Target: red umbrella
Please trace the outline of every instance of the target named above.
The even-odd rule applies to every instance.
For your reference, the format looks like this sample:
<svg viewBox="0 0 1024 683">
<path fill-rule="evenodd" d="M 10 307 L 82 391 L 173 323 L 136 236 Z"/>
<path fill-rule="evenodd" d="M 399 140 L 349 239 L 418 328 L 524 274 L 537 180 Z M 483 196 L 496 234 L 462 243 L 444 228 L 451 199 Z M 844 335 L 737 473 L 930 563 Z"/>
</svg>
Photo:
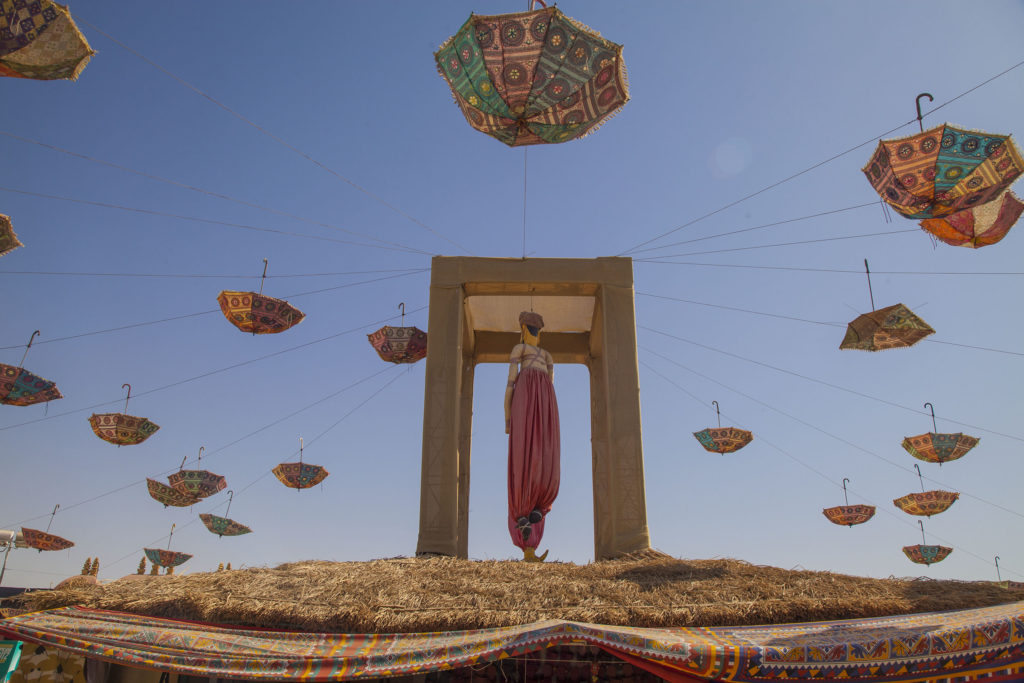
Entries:
<svg viewBox="0 0 1024 683">
<path fill-rule="evenodd" d="M 321 466 L 302 463 L 303 449 L 303 441 L 300 437 L 300 448 L 299 461 L 295 463 L 281 463 L 273 469 L 274 475 L 286 486 L 299 490 L 312 487 L 323 481 L 330 473 Z"/>
<path fill-rule="evenodd" d="M 384 326 L 372 334 L 367 335 L 370 343 L 377 352 L 381 359 L 398 364 L 405 363 L 414 363 L 424 358 L 427 352 L 427 334 L 416 327 L 404 327 L 405 304 L 400 302 L 399 307 L 402 313 L 402 326 L 398 327 Z"/>
<path fill-rule="evenodd" d="M 96 436 L 104 440 L 117 445 L 134 445 L 143 442 L 159 429 L 159 425 L 149 421 L 148 418 L 128 415 L 126 411 L 130 397 L 131 385 L 126 383 L 121 386 L 128 389 L 124 413 L 94 414 L 90 416 L 89 421 Z"/>
<path fill-rule="evenodd" d="M 250 332 L 254 335 L 263 334 L 280 333 L 300 323 L 306 315 L 286 301 L 263 295 L 263 284 L 265 280 L 268 260 L 264 258 L 264 269 L 259 292 L 222 291 L 218 296 L 218 301 L 225 318 L 243 332 Z"/>
<path fill-rule="evenodd" d="M 823 509 L 823 513 L 826 518 L 834 524 L 852 526 L 866 522 L 874 516 L 876 510 L 875 506 L 869 505 L 849 505 L 846 484 L 850 479 L 844 478 L 842 482 L 846 504 L 843 506 L 839 506 Z"/>
<path fill-rule="evenodd" d="M 66 549 L 74 546 L 73 542 L 62 537 L 51 534 L 49 532 L 54 517 L 60 506 L 57 504 L 52 511 L 50 521 L 45 531 L 22 527 L 22 532 L 24 540 L 27 545 L 40 551 L 57 551 Z"/>
<path fill-rule="evenodd" d="M 903 440 L 902 446 L 914 457 L 927 462 L 941 463 L 958 459 L 964 455 L 980 442 L 978 438 L 960 433 L 938 433 L 935 420 L 934 408 L 930 402 L 923 405 L 930 408 L 935 432 L 908 437 Z"/>
<path fill-rule="evenodd" d="M 730 453 L 740 449 L 751 442 L 753 437 L 751 432 L 734 427 L 721 427 L 719 405 L 717 401 L 712 401 L 718 417 L 718 427 L 705 429 L 694 433 L 695 437 L 707 451 L 721 454 Z"/>
<path fill-rule="evenodd" d="M 40 334 L 39 330 L 35 330 L 31 336 L 19 365 L 15 366 L 0 364 L 0 403 L 8 405 L 25 406 L 63 398 L 55 383 L 30 373 L 21 366 L 24 361 L 36 335 Z"/>
<path fill-rule="evenodd" d="M 178 472 L 171 474 L 168 478 L 170 485 L 182 494 L 199 499 L 208 497 L 226 488 L 226 481 L 224 477 L 203 469 L 184 470 L 183 466 L 187 460 L 187 455 L 183 460 Z M 205 447 L 200 447 L 197 462 L 197 468 L 201 460 L 202 452 Z"/>
<path fill-rule="evenodd" d="M 913 562 L 928 565 L 942 561 L 951 553 L 953 549 L 949 547 L 938 545 L 927 545 L 924 534 L 923 526 L 923 522 L 919 520 L 922 536 L 922 544 L 902 547 L 904 554 Z"/>
<path fill-rule="evenodd" d="M 893 501 L 894 505 L 909 514 L 919 516 L 929 516 L 943 512 L 949 508 L 959 498 L 959 493 L 950 491 L 937 490 L 925 491 L 920 468 L 915 462 L 914 467 L 917 471 L 921 484 L 922 492 L 908 494 Z"/>
</svg>

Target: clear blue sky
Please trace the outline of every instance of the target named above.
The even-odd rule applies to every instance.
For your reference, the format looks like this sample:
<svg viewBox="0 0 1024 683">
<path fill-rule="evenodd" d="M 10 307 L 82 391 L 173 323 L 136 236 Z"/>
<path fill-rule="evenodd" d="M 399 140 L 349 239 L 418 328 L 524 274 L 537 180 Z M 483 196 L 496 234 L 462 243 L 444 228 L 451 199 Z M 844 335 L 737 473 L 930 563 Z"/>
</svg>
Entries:
<svg viewBox="0 0 1024 683">
<path fill-rule="evenodd" d="M 102 580 L 133 572 L 145 546 L 164 547 L 174 522 L 173 548 L 196 555 L 180 572 L 308 559 L 361 560 L 414 553 L 417 533 L 424 364 L 391 368 L 378 359 L 364 338 L 406 302 L 409 322 L 425 328 L 431 253 L 522 257 L 524 155 L 469 128 L 435 69 L 432 53 L 470 14 L 520 11 L 527 3 L 407 2 L 200 3 L 71 3 L 97 54 L 77 82 L 0 81 L 0 205 L 27 246 L 1 259 L 0 362 L 17 363 L 33 329 L 42 330 L 25 367 L 59 383 L 65 398 L 46 407 L 0 407 L 0 528 L 45 527 L 52 507 L 62 505 L 51 530 L 77 542 L 69 552 L 12 552 L 4 585 L 46 586 L 78 571 L 86 557 L 100 556 Z M 635 266 L 648 515 L 653 546 L 682 558 L 735 557 L 754 563 L 877 576 L 994 579 L 997 554 L 1004 578 L 1024 580 L 1021 396 L 1024 226 L 997 245 L 976 251 L 933 244 L 909 219 L 885 217 L 861 171 L 873 142 L 663 239 L 634 257 L 681 255 Z M 944 104 L 1022 60 L 1023 2 L 589 2 L 560 4 L 562 11 L 624 45 L 632 98 L 617 117 L 584 141 L 529 149 L 525 248 L 532 257 L 613 256 L 911 121 L 919 91 Z M 593 554 L 587 374 L 581 365 L 555 371 L 562 421 L 563 483 L 542 546 L 560 561 L 587 562 Z M 469 549 L 473 558 L 516 558 L 505 527 L 505 441 L 501 413 L 506 367 L 477 369 Z M 955 547 L 948 560 L 928 568 L 910 563 L 899 549 L 921 541 L 917 523 L 890 502 L 920 486 L 901 439 L 932 429 L 925 402 L 935 404 L 940 431 L 973 433 L 982 443 L 963 459 L 940 467 L 921 463 L 929 487 L 963 492 L 950 511 L 924 521 L 929 541 Z M 144 477 L 161 478 L 202 446 L 209 466 L 236 492 L 230 516 L 255 530 L 245 537 L 217 539 L 198 521 L 199 512 L 224 513 L 223 493 L 188 509 L 164 508 L 147 496 Z M 285 334 L 251 337 L 232 328 L 218 312 L 67 340 L 58 338 L 215 310 L 220 289 L 255 289 L 265 256 L 271 263 L 265 292 L 291 300 L 309 317 Z M 862 264 L 870 260 L 876 304 L 906 303 L 938 331 L 913 349 L 875 354 L 837 350 L 847 321 L 871 309 Z M 957 99 L 924 120 L 1019 135 L 1024 119 L 1023 66 Z M 125 381 L 134 387 L 129 412 L 157 421 L 162 430 L 142 445 L 117 448 L 94 437 L 86 420 L 92 411 L 121 411 Z M 712 399 L 722 405 L 723 421 L 753 430 L 754 444 L 730 456 L 708 455 L 690 435 L 715 420 Z M 269 469 L 296 457 L 299 436 L 306 438 L 305 459 L 331 470 L 323 486 L 298 493 L 277 483 Z M 831 525 L 820 509 L 842 503 L 841 478 L 851 478 L 850 499 L 879 506 L 875 520 L 853 529 Z M 98 32 L 108 34 L 330 168 L 334 175 L 239 120 Z M 11 134 L 304 218 L 263 211 L 10 138 Z M 422 254 L 331 242 L 356 239 L 338 227 L 413 247 Z M 871 206 L 721 237 L 724 233 L 872 202 Z M 326 240 L 172 218 L 166 213 L 330 239 Z M 203 278 L 70 276 L 29 272 L 216 276 Z M 144 213 L 23 194 L 14 190 L 142 209 Z M 148 394 L 159 388 L 278 352 L 275 356 Z M 770 245 L 875 233 L 895 233 L 777 247 Z"/>
</svg>

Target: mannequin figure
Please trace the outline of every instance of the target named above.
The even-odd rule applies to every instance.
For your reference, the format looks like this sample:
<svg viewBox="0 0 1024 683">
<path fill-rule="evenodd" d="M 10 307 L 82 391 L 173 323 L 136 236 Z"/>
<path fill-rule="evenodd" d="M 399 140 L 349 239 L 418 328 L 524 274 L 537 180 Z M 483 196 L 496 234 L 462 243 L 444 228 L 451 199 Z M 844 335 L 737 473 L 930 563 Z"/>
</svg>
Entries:
<svg viewBox="0 0 1024 683">
<path fill-rule="evenodd" d="M 539 347 L 540 330 L 544 327 L 543 317 L 533 312 L 522 312 L 519 317 L 521 340 L 513 349 L 510 356 L 509 377 L 505 394 L 505 430 L 509 437 L 508 478 L 509 530 L 513 543 L 524 551 L 524 561 L 544 561 L 548 552 L 538 557 L 535 552 L 543 535 L 545 518 L 558 494 L 560 478 L 560 436 L 557 404 L 553 387 L 553 360 L 550 353 Z"/>
</svg>

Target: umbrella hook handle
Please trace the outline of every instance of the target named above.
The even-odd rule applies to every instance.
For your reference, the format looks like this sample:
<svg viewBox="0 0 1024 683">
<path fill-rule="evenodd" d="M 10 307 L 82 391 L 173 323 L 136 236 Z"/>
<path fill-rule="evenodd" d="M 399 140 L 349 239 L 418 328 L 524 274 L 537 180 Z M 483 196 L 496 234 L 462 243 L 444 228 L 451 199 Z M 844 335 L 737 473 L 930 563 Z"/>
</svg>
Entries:
<svg viewBox="0 0 1024 683">
<path fill-rule="evenodd" d="M 26 346 L 26 349 L 20 362 L 19 361 L 19 366 L 23 366 L 25 359 L 27 356 L 28 351 L 31 347 L 35 337 L 40 334 L 40 330 L 35 330 L 32 334 L 28 343 Z"/>
<path fill-rule="evenodd" d="M 401 324 L 404 328 L 405 305 L 405 302 L 401 302 L 398 306 L 401 312 Z"/>
<path fill-rule="evenodd" d="M 183 460 L 180 466 L 179 465 L 179 470 L 180 472 L 183 468 L 187 460 L 187 456 L 188 455 L 184 456 Z"/>
<path fill-rule="evenodd" d="M 923 526 L 923 522 L 922 520 L 918 520 L 919 526 L 921 530 L 922 536 L 922 543 L 923 545 L 927 545 L 927 543 L 925 537 Z"/>
<path fill-rule="evenodd" d="M 926 402 L 923 406 L 930 409 L 931 415 L 933 422 L 933 429 L 937 434 L 937 428 L 935 420 L 935 416 L 934 407 L 930 402 Z"/>
<path fill-rule="evenodd" d="M 930 93 L 925 92 L 918 95 L 916 98 L 917 120 L 919 124 L 919 128 L 922 133 L 923 131 L 923 125 L 922 121 L 923 117 L 921 109 L 921 98 L 927 97 L 929 102 L 932 102 L 934 98 Z"/>
<path fill-rule="evenodd" d="M 716 414 L 718 418 L 718 425 L 719 429 L 721 427 L 720 412 L 719 405 L 717 401 L 713 399 L 712 403 L 715 407 L 716 411 Z"/>
<path fill-rule="evenodd" d="M 172 524 L 172 526 L 169 535 L 168 546 L 168 550 L 170 550 L 171 542 L 176 525 L 177 524 Z"/>
<path fill-rule="evenodd" d="M 1001 581 L 1001 575 L 999 567 L 999 562 L 1000 558 L 999 556 L 995 556 L 994 561 L 995 559 L 995 563 L 997 574 L 997 579 L 1000 583 Z"/>
<path fill-rule="evenodd" d="M 263 273 L 261 277 L 260 289 L 259 294 L 262 294 L 264 284 L 266 276 L 268 265 L 268 259 L 264 257 L 263 261 L 264 265 Z"/>
<path fill-rule="evenodd" d="M 53 519 L 56 513 L 60 506 L 59 504 L 60 503 L 56 504 L 51 514 L 50 521 L 48 524 L 46 531 L 48 534 L 52 523 Z"/>
<path fill-rule="evenodd" d="M 127 414 L 128 399 L 130 399 L 131 387 L 130 383 L 126 383 L 122 385 L 122 389 L 127 388 L 127 392 L 125 406 L 125 414 Z"/>
<path fill-rule="evenodd" d="M 545 0 L 529 0 L 529 11 L 534 11 L 535 5 L 539 3 L 542 7 L 546 9 L 547 7 Z"/>
<path fill-rule="evenodd" d="M 301 466 L 302 461 L 304 444 L 303 439 L 304 438 L 300 437 L 300 449 L 299 462 Z"/>
<path fill-rule="evenodd" d="M 867 259 L 864 259 L 864 263 L 869 291 L 870 302 L 871 300 L 872 311 L 876 310 L 873 298 L 873 293 L 870 276 L 870 272 L 868 263 Z"/>
<path fill-rule="evenodd" d="M 919 477 L 919 480 L 921 484 L 922 492 L 924 492 L 925 488 L 924 490 L 923 477 L 919 466 L 916 462 L 914 465 L 915 470 L 916 470 Z"/>
<path fill-rule="evenodd" d="M 199 449 L 199 451 L 197 459 L 197 470 L 199 465 L 201 461 L 202 454 L 205 447 L 201 446 Z"/>
<path fill-rule="evenodd" d="M 225 517 L 229 517 L 230 508 L 233 501 L 233 494 L 234 494 L 233 490 L 229 490 L 228 492 L 229 500 L 226 512 L 225 513 Z"/>
<path fill-rule="evenodd" d="M 847 487 L 846 485 L 851 479 L 844 477 L 842 481 L 842 487 L 844 492 L 844 496 L 845 504 L 849 506 L 847 491 Z"/>
</svg>

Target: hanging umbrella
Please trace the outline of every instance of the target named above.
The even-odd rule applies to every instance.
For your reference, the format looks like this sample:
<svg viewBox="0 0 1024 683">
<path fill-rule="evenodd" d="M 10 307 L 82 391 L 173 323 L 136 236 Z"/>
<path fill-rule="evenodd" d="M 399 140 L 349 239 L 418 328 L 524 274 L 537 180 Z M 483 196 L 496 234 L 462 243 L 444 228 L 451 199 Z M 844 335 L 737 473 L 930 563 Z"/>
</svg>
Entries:
<svg viewBox="0 0 1024 683">
<path fill-rule="evenodd" d="M 243 535 L 252 532 L 250 528 L 227 517 L 230 511 L 230 507 L 233 500 L 233 491 L 228 491 L 229 501 L 227 509 L 225 513 L 225 517 L 221 517 L 205 513 L 200 514 L 200 518 L 209 531 L 216 534 L 220 537 L 227 536 L 234 536 Z"/>
<path fill-rule="evenodd" d="M 929 402 L 923 405 L 930 408 L 935 432 L 906 437 L 902 443 L 903 448 L 914 457 L 927 462 L 942 463 L 958 459 L 964 455 L 980 442 L 979 438 L 959 433 L 938 433 L 935 421 L 934 407 Z"/>
<path fill-rule="evenodd" d="M 13 229 L 13 226 L 9 216 L 0 213 L 0 257 L 19 247 L 25 246 L 19 240 Z"/>
<path fill-rule="evenodd" d="M 565 15 L 555 7 L 534 10 L 529 12 L 487 16 L 471 15 L 455 35 L 448 39 L 435 54 L 438 70 L 448 83 L 454 98 L 471 126 L 511 146 L 564 142 L 587 135 L 620 110 L 629 99 L 625 65 L 622 56 L 622 46 L 611 42 Z"/>
<path fill-rule="evenodd" d="M 405 304 L 400 302 L 399 307 L 402 317 L 402 326 L 398 327 L 385 326 L 373 333 L 368 335 L 369 342 L 377 352 L 381 359 L 398 364 L 405 363 L 414 363 L 424 358 L 427 352 L 427 334 L 416 327 L 404 327 Z"/>
<path fill-rule="evenodd" d="M 908 494 L 900 498 L 894 499 L 893 503 L 906 513 L 918 516 L 929 516 L 943 512 L 949 508 L 959 498 L 959 493 L 955 492 L 939 490 L 925 491 L 920 468 L 915 462 L 914 467 L 917 471 L 921 484 L 922 492 Z"/>
<path fill-rule="evenodd" d="M 299 461 L 295 463 L 281 463 L 273 469 L 273 473 L 281 483 L 291 488 L 300 489 L 310 488 L 322 482 L 329 474 L 327 470 L 320 466 L 302 463 L 303 447 L 303 441 L 300 437 L 300 454 Z"/>
<path fill-rule="evenodd" d="M 846 504 L 843 506 L 839 506 L 823 509 L 823 513 L 826 518 L 833 523 L 839 525 L 846 525 L 851 526 L 864 523 L 871 519 L 874 515 L 876 510 L 875 506 L 869 505 L 849 505 L 846 484 L 850 479 L 844 478 L 842 482 Z"/>
<path fill-rule="evenodd" d="M 169 536 L 167 550 L 163 549 L 143 548 L 144 552 L 152 564 L 167 568 L 167 574 L 173 573 L 173 567 L 178 566 L 182 564 L 193 557 L 193 555 L 181 552 L 171 551 L 170 546 L 176 524 L 172 524 Z"/>
<path fill-rule="evenodd" d="M 50 521 L 45 531 L 22 527 L 22 533 L 24 540 L 27 545 L 40 551 L 57 551 L 69 548 L 75 545 L 72 541 L 49 533 L 50 528 L 54 517 L 60 506 L 57 504 L 52 511 Z"/>
<path fill-rule="evenodd" d="M 899 139 L 881 141 L 868 164 L 862 169 L 869 181 L 884 201 L 905 217 L 916 219 L 939 218 L 992 201 L 1005 191 L 1024 170 L 1024 159 L 1010 136 L 963 129 L 944 124 L 937 127 L 917 134 Z M 918 120 L 921 124 L 920 99 L 928 94 L 918 95 Z"/>
<path fill-rule="evenodd" d="M 90 416 L 89 421 L 96 436 L 104 440 L 117 445 L 135 445 L 144 441 L 157 431 L 160 427 L 146 418 L 128 415 L 127 408 L 131 390 L 131 385 L 126 383 L 121 386 L 127 389 L 125 413 L 94 414 Z"/>
<path fill-rule="evenodd" d="M 179 492 L 187 496 L 191 496 L 197 499 L 202 499 L 210 496 L 226 488 L 226 481 L 224 477 L 202 469 L 184 470 L 183 466 L 187 460 L 187 455 L 183 460 L 178 472 L 171 474 L 168 478 L 170 485 Z M 204 447 L 200 447 L 197 463 L 199 465 Z"/>
<path fill-rule="evenodd" d="M 928 565 L 942 561 L 951 553 L 953 549 L 949 547 L 938 545 L 927 545 L 924 534 L 923 526 L 923 522 L 919 520 L 922 536 L 922 544 L 902 547 L 902 549 L 905 555 L 913 562 Z"/>
<path fill-rule="evenodd" d="M 35 375 L 20 367 L 24 361 L 36 335 L 41 333 L 36 329 L 32 335 L 21 360 L 18 366 L 0 364 L 0 402 L 7 405 L 26 406 L 34 404 L 64 398 L 54 383 Z"/>
<path fill-rule="evenodd" d="M 740 449 L 752 441 L 752 432 L 733 427 L 721 428 L 720 411 L 718 401 L 713 401 L 718 419 L 718 428 L 707 428 L 693 434 L 707 451 L 721 454 L 730 453 Z"/>
<path fill-rule="evenodd" d="M 920 227 L 948 245 L 976 248 L 994 244 L 1002 240 L 1024 211 L 1024 205 L 1012 191 L 1008 190 L 992 201 L 939 218 L 920 220 Z"/>
<path fill-rule="evenodd" d="M 865 265 L 872 308 L 872 312 L 861 315 L 849 323 L 845 337 L 838 348 L 845 350 L 852 349 L 870 351 L 877 351 L 911 346 L 936 331 L 901 303 L 881 309 L 875 310 L 868 263 L 865 258 Z"/>
<path fill-rule="evenodd" d="M 262 294 L 268 262 L 264 258 L 264 269 L 259 292 L 222 291 L 217 297 L 222 311 L 227 320 L 243 332 L 250 332 L 254 335 L 263 334 L 280 333 L 300 323 L 306 315 L 285 301 L 271 297 Z"/>
<path fill-rule="evenodd" d="M 160 482 L 147 478 L 147 486 L 150 496 L 165 506 L 188 507 L 199 501 L 199 499 Z"/>
<path fill-rule="evenodd" d="M 44 80 L 66 79 L 75 80 L 85 67 L 94 52 L 71 18 L 66 8 L 50 0 L 0 0 L 0 76 L 4 76 Z"/>
</svg>

